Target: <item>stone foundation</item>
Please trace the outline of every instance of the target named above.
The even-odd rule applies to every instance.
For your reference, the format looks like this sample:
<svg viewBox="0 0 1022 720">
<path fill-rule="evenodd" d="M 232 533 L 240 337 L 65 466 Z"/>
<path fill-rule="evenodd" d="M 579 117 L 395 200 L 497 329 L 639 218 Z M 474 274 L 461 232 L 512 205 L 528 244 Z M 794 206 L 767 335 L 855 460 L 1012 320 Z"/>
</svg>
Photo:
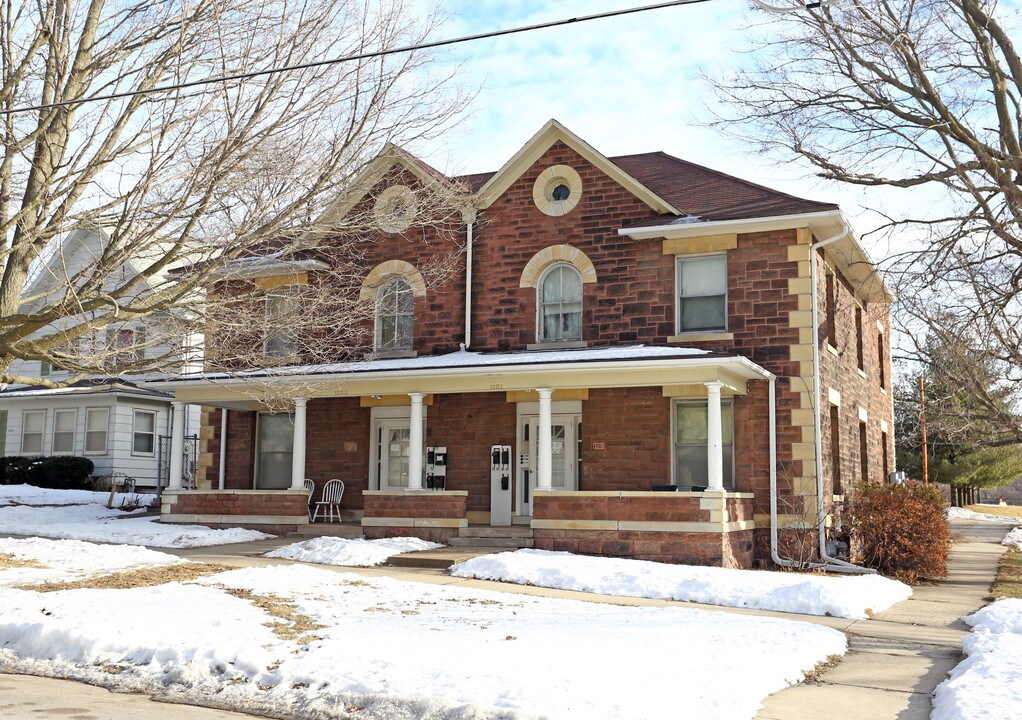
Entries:
<svg viewBox="0 0 1022 720">
<path fill-rule="evenodd" d="M 469 525 L 466 518 L 468 491 L 396 490 L 380 491 L 363 491 L 364 512 L 361 522 L 366 539 L 406 536 L 410 536 L 434 542 L 446 543 L 449 539 L 458 535 L 460 529 Z"/>
<path fill-rule="evenodd" d="M 215 527 L 252 527 L 277 533 L 294 532 L 298 526 L 308 524 L 308 497 L 306 492 L 299 490 L 175 490 L 164 489 L 161 499 L 161 522 L 200 524 Z"/>
</svg>

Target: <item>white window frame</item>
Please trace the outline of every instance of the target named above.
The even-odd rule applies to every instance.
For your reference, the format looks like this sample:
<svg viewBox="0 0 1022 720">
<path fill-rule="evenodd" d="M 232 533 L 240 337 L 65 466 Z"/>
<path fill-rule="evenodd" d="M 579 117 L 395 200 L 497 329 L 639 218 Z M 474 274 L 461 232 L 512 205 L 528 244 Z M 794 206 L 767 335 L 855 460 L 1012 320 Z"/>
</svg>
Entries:
<svg viewBox="0 0 1022 720">
<path fill-rule="evenodd" d="M 293 286 L 281 286 L 270 291 L 265 295 L 264 313 L 263 354 L 265 358 L 274 359 L 287 359 L 296 355 L 298 348 L 298 335 L 292 330 L 278 327 L 277 332 L 271 332 L 279 317 L 298 317 L 301 310 L 298 294 Z M 274 302 L 289 303 L 279 315 L 271 308 Z M 270 343 L 278 340 L 281 344 L 280 349 L 270 350 Z"/>
<path fill-rule="evenodd" d="M 157 436 L 157 425 L 158 413 L 153 410 L 149 410 L 132 408 L 132 415 L 131 454 L 132 456 L 147 457 L 152 457 L 156 454 Z M 138 434 L 152 435 L 152 452 L 136 451 L 135 440 Z M 153 419 L 152 426 L 152 432 L 140 433 L 138 429 L 138 415 L 143 414 L 151 415 Z"/>
<path fill-rule="evenodd" d="M 389 277 L 380 287 L 376 294 L 375 307 L 374 348 L 376 352 L 385 354 L 392 353 L 398 354 L 414 352 L 415 336 L 414 328 L 415 312 L 415 297 L 414 288 L 408 278 L 400 275 Z M 402 313 L 396 307 L 393 314 L 395 334 L 395 341 L 397 340 L 398 318 L 407 315 L 411 316 L 412 326 L 411 331 L 407 339 L 407 346 L 399 345 L 384 346 L 381 336 L 381 319 L 384 315 L 383 310 L 383 302 L 385 293 L 397 283 L 403 283 L 406 287 L 412 302 L 412 309 L 410 313 Z"/>
<path fill-rule="evenodd" d="M 675 284 L 674 298 L 675 310 L 675 335 L 718 333 L 727 333 L 729 326 L 729 319 L 728 256 L 726 252 L 678 255 L 675 258 L 674 274 Z M 686 261 L 709 257 L 724 257 L 724 277 L 723 310 L 723 326 L 719 328 L 713 328 L 686 330 L 682 328 L 681 266 Z M 685 297 L 714 297 L 705 295 L 693 295 Z"/>
<path fill-rule="evenodd" d="M 379 457 L 378 434 L 380 428 L 385 426 L 392 427 L 401 422 L 410 430 L 411 414 L 410 405 L 394 407 L 375 407 L 371 409 L 370 426 L 370 487 L 378 490 L 405 489 L 407 484 L 395 486 L 385 483 L 380 471 L 382 464 Z M 428 406 L 423 403 L 423 452 L 425 455 Z M 425 457 L 423 463 L 423 474 L 421 480 L 421 487 L 425 488 Z"/>
<path fill-rule="evenodd" d="M 83 452 L 84 455 L 104 455 L 108 454 L 109 444 L 110 407 L 92 407 L 85 409 L 85 422 Z M 106 413 L 106 422 L 102 431 L 104 440 L 102 450 L 89 450 L 89 437 L 90 433 L 98 433 L 98 430 L 89 431 L 89 420 L 92 413 Z"/>
<path fill-rule="evenodd" d="M 696 398 L 677 398 L 672 401 L 670 424 L 671 462 L 670 475 L 672 484 L 678 485 L 679 481 L 677 475 L 678 461 L 677 452 L 678 448 L 677 407 L 682 404 L 688 404 L 708 406 L 708 400 Z M 737 444 L 734 431 L 735 417 L 735 405 L 733 397 L 721 397 L 722 419 L 723 419 L 723 407 L 727 405 L 731 406 L 731 470 L 730 479 L 725 472 L 723 479 L 724 490 L 734 491 L 737 471 L 736 466 L 735 449 Z M 726 446 L 727 442 L 721 444 Z"/>
<path fill-rule="evenodd" d="M 44 439 L 45 435 L 47 410 L 43 410 L 26 410 L 22 412 L 21 443 L 21 451 L 21 455 L 30 454 L 44 455 Z M 25 446 L 26 431 L 29 416 L 42 416 L 42 427 L 40 431 L 31 433 L 39 436 L 39 447 L 38 451 L 32 450 L 27 450 Z"/>
<path fill-rule="evenodd" d="M 263 488 L 261 483 L 262 477 L 263 464 L 261 460 L 262 451 L 261 444 L 261 426 L 267 417 L 287 417 L 293 428 L 294 420 L 294 413 L 281 413 L 259 412 L 256 417 L 256 422 L 255 435 L 253 445 L 254 454 L 253 459 L 253 487 L 256 489 L 274 489 L 272 488 Z M 288 477 L 288 485 L 293 482 L 293 478 L 290 474 Z M 292 446 L 291 455 L 293 460 L 294 447 L 292 439 Z"/>
<path fill-rule="evenodd" d="M 77 422 L 78 412 L 77 408 L 63 408 L 61 409 L 55 409 L 53 413 L 53 420 L 51 430 L 51 455 L 70 455 L 74 454 L 77 437 Z M 58 421 L 58 417 L 69 414 L 73 416 L 71 431 L 71 445 L 70 449 L 64 450 L 57 449 Z M 68 431 L 61 431 L 63 435 Z"/>
<path fill-rule="evenodd" d="M 564 262 L 555 262 L 544 269 L 536 285 L 536 344 L 551 345 L 563 343 L 574 343 L 583 341 L 585 334 L 583 325 L 584 311 L 584 283 L 581 272 L 572 263 Z M 576 273 L 579 279 L 580 292 L 579 297 L 579 338 L 544 338 L 543 289 L 546 281 L 553 272 L 561 268 L 568 268 Z"/>
</svg>

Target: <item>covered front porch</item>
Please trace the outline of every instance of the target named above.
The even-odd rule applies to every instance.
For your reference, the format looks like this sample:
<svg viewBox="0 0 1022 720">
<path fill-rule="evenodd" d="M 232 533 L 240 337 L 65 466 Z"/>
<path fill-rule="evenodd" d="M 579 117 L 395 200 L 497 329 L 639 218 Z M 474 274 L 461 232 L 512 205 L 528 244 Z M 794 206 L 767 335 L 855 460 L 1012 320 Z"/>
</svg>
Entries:
<svg viewBox="0 0 1022 720">
<path fill-rule="evenodd" d="M 347 486 L 341 504 L 343 519 L 360 523 L 366 537 L 413 535 L 445 543 L 464 535 L 471 526 L 531 526 L 535 546 L 603 554 L 729 564 L 728 557 L 751 558 L 754 488 L 763 486 L 767 471 L 748 454 L 756 448 L 766 451 L 766 434 L 743 446 L 735 442 L 735 426 L 744 426 L 765 393 L 748 394 L 773 376 L 743 357 L 683 349 L 636 347 L 490 355 L 462 352 L 450 356 L 371 361 L 318 368 L 291 368 L 273 373 L 274 392 L 294 388 L 287 412 L 272 412 L 273 404 L 253 397 L 252 376 L 207 375 L 173 383 L 177 401 L 204 405 L 204 449 L 198 489 L 180 488 L 179 468 L 172 467 L 163 507 L 163 521 L 299 527 L 308 523 L 304 479 L 311 478 L 319 491 L 328 479 L 340 478 Z"/>
</svg>

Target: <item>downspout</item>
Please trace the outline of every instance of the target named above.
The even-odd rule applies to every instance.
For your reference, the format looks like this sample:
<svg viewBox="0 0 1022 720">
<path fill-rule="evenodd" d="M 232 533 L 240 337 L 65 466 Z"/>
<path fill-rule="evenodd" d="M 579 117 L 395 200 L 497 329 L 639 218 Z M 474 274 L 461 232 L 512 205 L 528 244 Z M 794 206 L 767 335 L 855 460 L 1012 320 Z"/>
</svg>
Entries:
<svg viewBox="0 0 1022 720">
<path fill-rule="evenodd" d="M 227 430 L 228 408 L 221 408 L 221 415 L 220 442 L 219 470 L 218 479 L 218 490 L 225 490 L 226 464 Z"/>
<path fill-rule="evenodd" d="M 466 231 L 466 278 L 464 332 L 464 342 L 463 349 L 468 350 L 471 346 L 471 339 L 472 277 L 474 226 L 476 218 L 476 208 L 469 207 L 462 211 L 462 217 L 467 226 Z"/>
<path fill-rule="evenodd" d="M 861 573 L 876 573 L 873 569 L 863 567 L 829 556 L 826 551 L 825 512 L 822 449 L 822 431 L 821 410 L 822 398 L 819 333 L 819 317 L 817 275 L 817 251 L 845 238 L 851 231 L 842 217 L 842 229 L 835 235 L 812 244 L 809 249 L 811 292 L 811 313 L 812 343 L 814 370 L 813 375 L 813 387 L 815 451 L 815 463 L 817 487 L 817 523 L 819 554 L 823 564 L 822 569 L 840 572 Z M 777 528 L 771 528 L 775 533 Z"/>
</svg>

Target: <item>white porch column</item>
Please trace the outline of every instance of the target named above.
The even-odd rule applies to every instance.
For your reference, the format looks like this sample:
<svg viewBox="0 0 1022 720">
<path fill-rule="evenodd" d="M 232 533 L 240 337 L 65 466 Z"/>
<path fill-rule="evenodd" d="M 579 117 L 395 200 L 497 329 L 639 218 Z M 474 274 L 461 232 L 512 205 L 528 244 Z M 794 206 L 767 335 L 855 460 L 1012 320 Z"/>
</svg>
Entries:
<svg viewBox="0 0 1022 720">
<path fill-rule="evenodd" d="M 422 489 L 422 467 L 424 450 L 422 429 L 423 421 L 423 393 L 408 393 L 411 401 L 408 474 L 407 485 L 408 489 Z"/>
<path fill-rule="evenodd" d="M 172 427 L 170 453 L 169 468 L 168 489 L 181 489 L 183 485 L 184 424 L 186 404 L 175 401 L 171 403 L 172 409 Z"/>
<path fill-rule="evenodd" d="M 537 489 L 548 489 L 552 487 L 552 388 L 536 389 L 539 396 L 539 407 L 537 459 Z"/>
<path fill-rule="evenodd" d="M 706 382 L 708 404 L 707 405 L 707 449 L 708 491 L 723 491 L 722 433 L 721 422 L 721 392 L 722 383 L 718 382 Z"/>
<path fill-rule="evenodd" d="M 294 398 L 295 408 L 294 414 L 293 437 L 292 479 L 291 490 L 303 490 L 306 467 L 306 438 L 307 416 L 307 399 L 302 397 Z"/>
</svg>

